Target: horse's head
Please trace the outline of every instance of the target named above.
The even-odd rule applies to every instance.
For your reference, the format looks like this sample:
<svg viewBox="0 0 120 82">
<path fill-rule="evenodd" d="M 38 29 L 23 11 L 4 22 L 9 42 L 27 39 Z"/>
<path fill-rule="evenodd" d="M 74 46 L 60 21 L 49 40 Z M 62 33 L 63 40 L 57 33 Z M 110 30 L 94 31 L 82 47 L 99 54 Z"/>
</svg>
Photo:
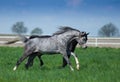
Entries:
<svg viewBox="0 0 120 82">
<path fill-rule="evenodd" d="M 79 37 L 79 38 L 76 39 L 79 44 L 82 48 L 87 48 L 87 47 L 86 43 L 88 39 L 87 36 L 89 33 L 83 32 L 82 31 Z"/>
</svg>

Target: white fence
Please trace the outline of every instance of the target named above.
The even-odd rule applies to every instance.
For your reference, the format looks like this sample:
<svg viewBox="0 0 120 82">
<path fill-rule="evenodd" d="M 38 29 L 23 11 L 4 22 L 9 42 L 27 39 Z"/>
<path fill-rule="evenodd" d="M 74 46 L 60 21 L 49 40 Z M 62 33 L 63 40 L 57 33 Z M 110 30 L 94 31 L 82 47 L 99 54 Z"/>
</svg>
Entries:
<svg viewBox="0 0 120 82">
<path fill-rule="evenodd" d="M 120 48 L 120 37 L 118 38 L 106 38 L 92 37 L 88 37 L 88 41 L 87 44 L 88 46 L 97 47 L 109 47 L 116 48 Z M 18 37 L 16 36 L 7 36 L 3 35 L 5 36 L 0 36 L 0 46 L 23 46 L 24 44 L 20 41 L 14 44 L 8 45 L 3 44 L 8 41 L 10 41 Z"/>
<path fill-rule="evenodd" d="M 89 39 L 87 44 L 90 46 L 97 47 L 109 47 L 116 48 L 120 48 L 120 37 L 118 38 L 106 38 L 94 37 L 90 37 L 87 39 Z"/>
</svg>

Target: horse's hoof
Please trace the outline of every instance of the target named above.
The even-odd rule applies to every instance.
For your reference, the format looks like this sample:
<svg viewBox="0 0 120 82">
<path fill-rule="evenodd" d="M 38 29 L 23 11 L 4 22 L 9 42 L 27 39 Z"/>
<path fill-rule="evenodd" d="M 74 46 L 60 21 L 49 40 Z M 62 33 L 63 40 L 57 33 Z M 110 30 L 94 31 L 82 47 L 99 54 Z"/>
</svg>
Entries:
<svg viewBox="0 0 120 82">
<path fill-rule="evenodd" d="M 14 72 L 17 68 L 17 67 L 16 65 L 13 69 Z"/>
<path fill-rule="evenodd" d="M 71 69 L 71 71 L 74 71 L 74 69 Z"/>
<path fill-rule="evenodd" d="M 76 68 L 78 71 L 80 68 L 79 64 Z"/>
<path fill-rule="evenodd" d="M 71 71 L 74 71 L 74 69 L 70 66 Z"/>
</svg>

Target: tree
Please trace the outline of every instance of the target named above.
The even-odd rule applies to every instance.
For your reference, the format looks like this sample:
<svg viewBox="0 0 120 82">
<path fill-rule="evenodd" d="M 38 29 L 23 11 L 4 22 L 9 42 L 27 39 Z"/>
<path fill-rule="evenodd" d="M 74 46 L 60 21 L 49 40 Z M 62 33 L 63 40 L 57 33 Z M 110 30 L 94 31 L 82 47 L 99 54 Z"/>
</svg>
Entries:
<svg viewBox="0 0 120 82">
<path fill-rule="evenodd" d="M 20 34 L 28 32 L 27 31 L 27 27 L 25 27 L 23 22 L 16 22 L 12 27 L 12 32 L 15 33 Z"/>
<path fill-rule="evenodd" d="M 37 27 L 35 28 L 31 31 L 32 36 L 33 35 L 41 35 L 43 33 L 42 29 L 41 29 Z"/>
<path fill-rule="evenodd" d="M 110 23 L 108 24 L 107 24 L 100 28 L 99 32 L 98 30 L 98 35 L 101 36 L 110 37 L 119 36 L 119 30 L 114 24 Z"/>
</svg>

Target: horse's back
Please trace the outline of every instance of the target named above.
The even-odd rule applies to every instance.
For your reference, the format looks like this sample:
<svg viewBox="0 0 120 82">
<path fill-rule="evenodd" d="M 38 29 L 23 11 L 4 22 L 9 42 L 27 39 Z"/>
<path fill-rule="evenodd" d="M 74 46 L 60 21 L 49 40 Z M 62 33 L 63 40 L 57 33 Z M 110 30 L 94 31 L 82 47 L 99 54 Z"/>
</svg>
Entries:
<svg viewBox="0 0 120 82">
<path fill-rule="evenodd" d="M 37 38 L 48 38 L 52 36 L 49 35 L 45 35 L 41 36 L 37 35 L 32 35 L 28 38 L 30 39 Z"/>
<path fill-rule="evenodd" d="M 46 37 L 35 37 L 31 39 L 29 39 L 29 40 L 26 44 L 26 46 L 28 46 L 32 48 L 33 47 L 37 50 L 35 51 L 48 52 L 56 52 L 57 49 L 58 51 L 58 47 L 57 43 L 53 37 L 48 36 Z"/>
</svg>

